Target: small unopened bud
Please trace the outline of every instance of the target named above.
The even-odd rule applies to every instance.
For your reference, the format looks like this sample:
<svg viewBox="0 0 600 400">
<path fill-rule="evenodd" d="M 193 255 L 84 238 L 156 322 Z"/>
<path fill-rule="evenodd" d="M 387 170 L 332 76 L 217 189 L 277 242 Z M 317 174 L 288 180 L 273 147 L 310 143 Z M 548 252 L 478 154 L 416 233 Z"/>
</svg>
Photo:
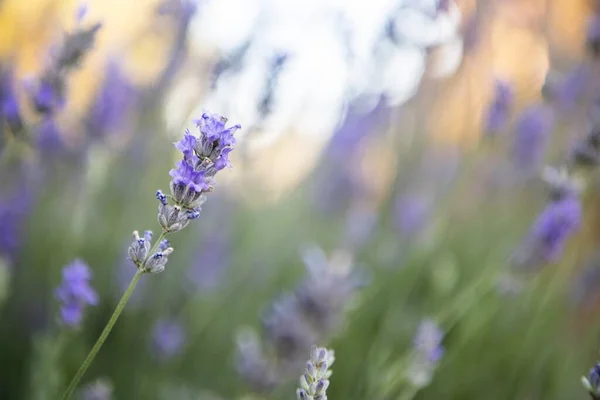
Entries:
<svg viewBox="0 0 600 400">
<path fill-rule="evenodd" d="M 168 256 L 173 252 L 173 248 L 169 247 L 164 250 L 165 251 L 160 251 L 155 253 L 150 257 L 148 259 L 144 265 L 145 272 L 156 274 L 164 271 L 166 265 L 168 261 Z"/>
<path fill-rule="evenodd" d="M 146 231 L 144 237 L 140 237 L 138 231 L 134 231 L 133 234 L 134 239 L 128 249 L 128 253 L 129 259 L 135 263 L 138 267 L 142 265 L 148 256 L 150 251 L 151 245 L 152 231 Z"/>
<path fill-rule="evenodd" d="M 161 226 L 165 232 L 176 232 L 183 229 L 189 224 L 190 220 L 190 213 L 194 218 L 195 216 L 193 211 L 182 210 L 180 206 L 163 205 L 162 202 L 159 206 L 158 221 Z"/>
</svg>

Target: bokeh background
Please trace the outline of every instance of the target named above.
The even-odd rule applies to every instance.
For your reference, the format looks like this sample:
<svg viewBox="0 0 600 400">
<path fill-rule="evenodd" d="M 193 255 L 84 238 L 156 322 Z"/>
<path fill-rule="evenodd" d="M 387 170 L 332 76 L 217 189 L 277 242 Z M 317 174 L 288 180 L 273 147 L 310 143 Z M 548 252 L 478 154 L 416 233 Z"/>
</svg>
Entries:
<svg viewBox="0 0 600 400">
<path fill-rule="evenodd" d="M 158 231 L 156 189 L 168 190 L 170 169 L 180 156 L 172 145 L 204 110 L 227 116 L 230 125 L 241 123 L 231 169 L 222 170 L 198 220 L 168 238 L 175 251 L 163 273 L 143 276 L 123 314 L 75 394 L 85 399 L 292 399 L 312 343 L 336 350 L 329 399 L 572 399 L 589 397 L 580 381 L 598 357 L 600 258 L 598 251 L 596 158 L 589 156 L 585 169 L 573 149 L 582 144 L 599 151 L 591 137 L 598 125 L 600 31 L 594 18 L 598 5 L 592 0 L 234 0 L 94 1 L 0 0 L 0 399 L 54 399 L 59 397 L 94 343 L 136 270 L 126 256 L 133 229 Z M 84 320 L 74 328 L 61 321 L 56 289 L 61 283 L 61 270 L 78 258 L 89 266 L 98 303 L 85 309 Z M 561 214 L 545 225 L 538 220 L 576 186 L 582 213 Z M 419 358 L 423 322 L 436 328 L 426 339 L 443 352 L 440 358 Z M 41 83 L 61 81 L 49 107 L 40 106 Z M 65 48 L 82 54 L 53 76 Z M 90 32 L 93 40 L 69 40 Z M 548 256 L 547 246 L 559 248 Z"/>
</svg>

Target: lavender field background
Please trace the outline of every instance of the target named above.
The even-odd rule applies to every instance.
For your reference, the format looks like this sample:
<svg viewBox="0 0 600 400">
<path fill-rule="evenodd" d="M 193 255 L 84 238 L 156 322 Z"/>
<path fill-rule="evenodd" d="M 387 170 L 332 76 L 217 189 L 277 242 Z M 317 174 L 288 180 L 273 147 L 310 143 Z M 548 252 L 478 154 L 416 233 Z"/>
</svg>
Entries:
<svg viewBox="0 0 600 400">
<path fill-rule="evenodd" d="M 105 326 L 138 269 L 141 277 L 123 312 L 71 397 L 79 399 L 218 399 L 531 400 L 600 399 L 600 269 L 598 200 L 600 151 L 600 3 L 593 0 L 327 0 L 110 0 L 104 1 L 0 0 L 0 399 L 60 399 Z"/>
</svg>

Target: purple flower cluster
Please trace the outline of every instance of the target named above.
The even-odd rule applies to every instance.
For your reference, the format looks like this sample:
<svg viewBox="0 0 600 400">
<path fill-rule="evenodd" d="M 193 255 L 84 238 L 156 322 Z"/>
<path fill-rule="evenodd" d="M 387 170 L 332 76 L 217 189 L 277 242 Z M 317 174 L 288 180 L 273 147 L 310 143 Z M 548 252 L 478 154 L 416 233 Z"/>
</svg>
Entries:
<svg viewBox="0 0 600 400">
<path fill-rule="evenodd" d="M 515 140 L 514 144 L 513 153 L 514 161 L 518 167 L 526 171 L 539 166 L 543 161 L 546 154 L 546 149 L 550 134 L 554 125 L 554 119 L 551 111 L 546 107 L 542 105 L 536 105 L 525 110 L 519 117 L 516 124 Z"/>
<path fill-rule="evenodd" d="M 437 366 L 444 353 L 444 349 L 442 345 L 444 334 L 436 323 L 432 320 L 425 319 L 421 322 L 413 341 L 414 349 L 414 356 L 407 371 L 407 379 L 414 387 L 419 388 L 427 386 L 430 382 Z"/>
<path fill-rule="evenodd" d="M 168 256 L 174 251 L 168 240 L 164 239 L 158 244 L 157 249 L 153 254 L 150 254 L 151 250 L 152 231 L 146 231 L 143 237 L 140 237 L 138 231 L 133 231 L 133 240 L 128 249 L 128 257 L 136 266 L 139 270 L 150 273 L 159 273 L 163 271 L 168 261 Z"/>
<path fill-rule="evenodd" d="M 158 219 L 160 224 L 165 232 L 174 232 L 182 229 L 188 225 L 190 220 L 200 217 L 200 207 L 205 199 L 203 194 L 212 191 L 216 173 L 231 165 L 228 157 L 235 144 L 234 134 L 242 126 L 236 125 L 225 129 L 227 119 L 216 114 L 204 113 L 200 119 L 195 121 L 200 133 L 199 137 L 192 135 L 188 129 L 185 133 L 184 138 L 175 144 L 176 148 L 182 152 L 183 157 L 170 172 L 172 179 L 170 184 L 171 198 L 176 205 L 169 205 L 168 196 L 158 190 L 156 196 L 160 203 Z"/>
<path fill-rule="evenodd" d="M 98 297 L 95 291 L 90 285 L 91 273 L 88 266 L 82 261 L 77 259 L 63 269 L 63 279 L 61 284 L 56 291 L 56 297 L 62 304 L 60 312 L 62 321 L 66 326 L 75 327 L 79 326 L 82 320 L 84 308 L 88 305 L 98 305 Z"/>
<path fill-rule="evenodd" d="M 531 229 L 527 238 L 519 251 L 515 254 L 514 259 L 515 265 L 519 267 L 535 269 L 547 263 L 557 261 L 562 254 L 564 248 L 567 241 L 578 229 L 581 223 L 582 215 L 582 207 L 579 198 L 575 195 L 566 195 L 550 202 L 535 221 Z"/>
<path fill-rule="evenodd" d="M 152 332 L 152 345 L 156 356 L 162 360 L 166 360 L 175 356 L 181 352 L 186 340 L 186 334 L 182 325 L 174 319 L 160 319 L 155 324 Z"/>
<path fill-rule="evenodd" d="M 514 102 L 514 94 L 511 86 L 507 82 L 500 80 L 496 80 L 494 96 L 493 100 L 487 111 L 484 122 L 485 132 L 492 134 L 500 132 L 505 129 L 509 121 L 510 112 Z"/>
<path fill-rule="evenodd" d="M 252 336 L 255 342 L 251 344 L 238 342 L 238 369 L 244 379 L 258 391 L 270 389 L 280 381 L 289 378 L 305 360 L 303 355 L 314 343 L 326 340 L 340 328 L 344 313 L 359 283 L 351 272 L 349 260 L 342 257 L 328 261 L 320 249 L 313 248 L 311 253 L 305 253 L 305 261 L 309 273 L 306 279 L 290 294 L 284 295 L 272 305 L 264 317 L 262 323 L 264 338 L 264 346 L 260 345 L 256 336 Z M 249 366 L 261 367 L 262 374 L 256 374 Z M 272 387 L 267 387 L 264 376 L 272 377 L 269 381 Z"/>
</svg>

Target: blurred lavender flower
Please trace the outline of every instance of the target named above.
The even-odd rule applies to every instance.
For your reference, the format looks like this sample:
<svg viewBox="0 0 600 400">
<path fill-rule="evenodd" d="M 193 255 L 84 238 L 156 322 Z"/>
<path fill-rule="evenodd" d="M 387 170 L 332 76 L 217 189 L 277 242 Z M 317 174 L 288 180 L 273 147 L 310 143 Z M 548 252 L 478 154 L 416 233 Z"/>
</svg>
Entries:
<svg viewBox="0 0 600 400">
<path fill-rule="evenodd" d="M 600 363 L 596 363 L 596 365 L 592 368 L 590 370 L 588 377 L 582 377 L 581 379 L 582 383 L 585 388 L 590 394 L 594 400 L 600 399 Z"/>
<path fill-rule="evenodd" d="M 260 118 L 263 119 L 271 113 L 274 100 L 274 95 L 278 82 L 280 76 L 289 58 L 289 53 L 279 53 L 274 55 L 270 61 L 270 64 L 268 68 L 268 76 L 267 81 L 263 90 L 263 94 L 258 106 Z"/>
<path fill-rule="evenodd" d="M 329 385 L 329 378 L 332 374 L 331 367 L 335 359 L 333 350 L 328 350 L 325 348 L 319 348 L 313 345 L 310 351 L 310 358 L 306 365 L 305 371 L 300 378 L 300 387 L 296 392 L 298 400 L 327 400 L 326 391 Z"/>
<path fill-rule="evenodd" d="M 215 288 L 219 283 L 219 281 L 225 269 L 229 263 L 231 253 L 230 242 L 230 234 L 226 228 L 222 227 L 213 231 L 210 235 L 204 239 L 203 244 L 193 258 L 193 264 L 186 275 L 188 279 L 197 290 L 209 290 Z"/>
<path fill-rule="evenodd" d="M 276 386 L 280 379 L 278 371 L 269 361 L 266 357 L 258 336 L 253 330 L 245 328 L 239 331 L 236 337 L 236 370 L 253 389 L 262 393 L 270 391 Z"/>
<path fill-rule="evenodd" d="M 113 386 L 109 380 L 105 379 L 99 379 L 94 382 L 85 386 L 81 391 L 78 397 L 81 400 L 111 400 L 113 391 Z"/>
<path fill-rule="evenodd" d="M 570 155 L 571 159 L 570 160 L 573 165 L 581 167 L 596 167 L 600 162 L 600 127 L 594 126 L 584 138 L 576 143 Z"/>
<path fill-rule="evenodd" d="M 579 104 L 589 87 L 589 80 L 593 78 L 590 70 L 587 65 L 578 65 L 570 71 L 563 77 L 562 81 L 558 86 L 555 93 L 555 97 L 558 104 L 561 108 L 567 111 L 570 111 Z"/>
<path fill-rule="evenodd" d="M 80 26 L 73 32 L 66 34 L 59 48 L 56 49 L 50 62 L 46 67 L 40 79 L 34 86 L 30 87 L 32 97 L 32 101 L 37 111 L 42 114 L 51 114 L 63 107 L 66 101 L 65 97 L 66 85 L 66 77 L 70 70 L 78 66 L 86 53 L 90 50 L 94 43 L 96 35 L 101 27 L 101 23 L 97 23 L 86 29 Z"/>
<path fill-rule="evenodd" d="M 125 75 L 117 61 L 112 60 L 106 65 L 104 81 L 97 92 L 96 97 L 92 105 L 87 121 L 88 131 L 91 137 L 98 139 L 114 131 L 119 128 L 130 111 L 135 101 L 136 95 L 136 90 L 131 82 Z"/>
<path fill-rule="evenodd" d="M 79 326 L 82 320 L 84 308 L 88 305 L 98 305 L 98 297 L 94 289 L 90 286 L 89 282 L 91 279 L 91 272 L 88 266 L 82 261 L 77 259 L 63 269 L 63 279 L 61 284 L 56 291 L 56 297 L 62 303 L 61 310 L 61 316 L 62 322 L 68 326 L 73 327 Z"/>
<path fill-rule="evenodd" d="M 586 41 L 587 46 L 593 56 L 600 56 L 600 15 L 594 14 L 588 22 L 587 36 Z"/>
<path fill-rule="evenodd" d="M 426 225 L 429 219 L 431 212 L 431 206 L 426 198 L 422 196 L 413 194 L 406 194 L 398 197 L 395 207 L 395 220 L 397 229 L 402 235 L 411 236 L 420 232 Z"/>
<path fill-rule="evenodd" d="M 162 360 L 167 360 L 177 355 L 181 352 L 186 340 L 186 334 L 182 325 L 177 320 L 163 318 L 156 322 L 152 331 L 152 345 L 155 355 Z"/>
<path fill-rule="evenodd" d="M 515 266 L 525 268 L 535 268 L 540 267 L 547 263 L 557 261 L 561 255 L 568 239 L 576 232 L 580 225 L 582 216 L 582 209 L 580 201 L 578 197 L 572 195 L 559 198 L 550 202 L 538 217 L 535 222 L 520 250 L 515 254 L 513 259 Z"/>
<path fill-rule="evenodd" d="M 415 353 L 407 373 L 407 378 L 412 385 L 418 388 L 422 388 L 428 385 L 438 364 L 444 353 L 444 349 L 442 345 L 444 334 L 437 324 L 432 320 L 423 320 L 419 326 L 413 341 Z"/>
<path fill-rule="evenodd" d="M 575 306 L 583 308 L 588 307 L 595 307 L 600 299 L 600 253 L 597 252 L 588 260 L 582 271 L 579 272 L 572 283 L 570 296 Z"/>
<path fill-rule="evenodd" d="M 15 192 L 0 199 L 0 256 L 6 257 L 10 261 L 14 262 L 21 243 L 20 236 L 24 226 L 24 222 L 31 208 L 33 201 L 33 197 L 32 192 L 27 182 L 23 186 L 14 191 Z"/>
<path fill-rule="evenodd" d="M 5 121 L 13 133 L 13 134 L 21 131 L 23 127 L 23 122 L 21 118 L 21 111 L 14 85 L 14 78 L 12 70 L 9 69 L 5 70 L 0 70 L 0 124 L 1 126 Z"/>
<path fill-rule="evenodd" d="M 547 143 L 554 124 L 554 119 L 551 111 L 546 107 L 541 105 L 529 107 L 519 117 L 516 124 L 515 140 L 513 150 L 514 161 L 519 169 L 527 171 L 532 169 L 538 166 L 542 163 L 545 156 Z"/>
<path fill-rule="evenodd" d="M 55 119 L 45 117 L 37 128 L 37 146 L 45 158 L 62 154 L 66 149 L 62 134 Z"/>
<path fill-rule="evenodd" d="M 492 134 L 500 132 L 504 130 L 509 122 L 510 112 L 514 102 L 514 95 L 512 87 L 507 82 L 497 79 L 495 85 L 494 98 L 487 111 L 484 122 L 485 132 Z"/>
<path fill-rule="evenodd" d="M 352 273 L 350 259 L 345 254 L 338 254 L 329 261 L 321 250 L 312 246 L 303 253 L 308 272 L 307 278 L 290 294 L 284 295 L 272 305 L 263 319 L 263 329 L 266 354 L 258 354 L 243 350 L 238 342 L 238 362 L 245 366 L 259 364 L 264 358 L 270 367 L 262 367 L 266 371 L 277 366 L 277 377 L 280 381 L 293 376 L 293 372 L 304 362 L 303 355 L 313 343 L 326 340 L 339 330 L 343 321 L 343 315 L 349 304 L 357 287 L 361 283 Z M 255 374 L 242 375 L 248 383 L 254 385 L 254 389 L 259 391 L 267 389 L 262 385 L 255 385 L 257 382 Z M 254 351 L 261 351 L 262 347 L 257 344 L 251 347 Z M 248 368 L 237 368 L 242 374 L 249 373 Z M 254 358 L 244 359 L 250 355 Z"/>
</svg>

